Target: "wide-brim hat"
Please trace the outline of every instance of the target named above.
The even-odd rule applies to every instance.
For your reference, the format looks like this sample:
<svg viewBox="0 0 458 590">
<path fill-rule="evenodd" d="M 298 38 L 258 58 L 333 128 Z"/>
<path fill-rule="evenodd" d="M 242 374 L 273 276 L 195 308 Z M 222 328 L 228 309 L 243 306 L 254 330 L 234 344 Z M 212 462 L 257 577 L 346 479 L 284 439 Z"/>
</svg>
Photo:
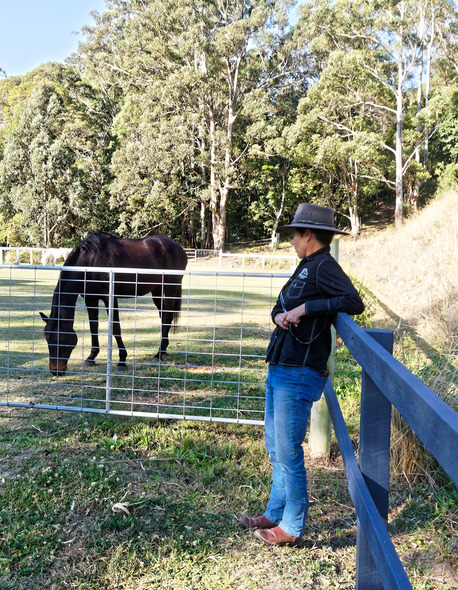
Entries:
<svg viewBox="0 0 458 590">
<path fill-rule="evenodd" d="M 321 230 L 341 234 L 348 235 L 348 232 L 340 230 L 335 227 L 334 216 L 334 211 L 330 208 L 307 203 L 301 203 L 297 208 L 292 224 L 281 226 L 277 229 L 280 231 L 286 231 L 291 229 L 300 228 L 318 229 Z"/>
</svg>

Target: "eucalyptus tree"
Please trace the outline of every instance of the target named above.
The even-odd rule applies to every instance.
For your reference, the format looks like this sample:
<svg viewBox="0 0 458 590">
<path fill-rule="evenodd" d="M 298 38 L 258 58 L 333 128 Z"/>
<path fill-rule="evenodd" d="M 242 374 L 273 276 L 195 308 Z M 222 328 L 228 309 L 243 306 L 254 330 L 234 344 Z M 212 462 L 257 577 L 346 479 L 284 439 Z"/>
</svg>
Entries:
<svg viewBox="0 0 458 590">
<path fill-rule="evenodd" d="M 251 146 L 248 160 L 244 172 L 247 179 L 246 185 L 250 194 L 249 216 L 252 221 L 261 223 L 261 231 L 270 233 L 271 248 L 276 247 L 278 227 L 282 219 L 296 210 L 298 196 L 292 185 L 292 173 L 294 169 L 291 148 L 288 133 L 291 126 L 296 121 L 298 104 L 307 87 L 307 77 L 304 73 L 309 71 L 307 55 L 298 55 L 291 39 L 290 47 L 291 71 L 287 78 L 287 83 L 282 82 L 272 95 L 267 116 L 256 142 Z"/>
<path fill-rule="evenodd" d="M 361 54 L 356 50 L 349 52 L 334 50 L 327 57 L 326 64 L 318 79 L 310 88 L 306 95 L 299 103 L 297 121 L 288 129 L 296 166 L 310 168 L 321 181 L 309 186 L 310 198 L 314 199 L 317 191 L 321 198 L 350 220 L 351 233 L 357 234 L 361 227 L 360 207 L 370 194 L 374 195 L 377 189 L 371 177 L 374 170 L 379 177 L 382 173 L 386 181 L 386 161 L 383 155 L 384 141 L 379 120 L 367 117 L 363 103 L 365 95 L 360 91 L 361 82 L 365 77 L 365 73 L 361 66 Z M 371 90 L 367 84 L 364 91 L 369 94 Z"/>
<path fill-rule="evenodd" d="M 422 166 L 425 171 L 429 168 L 429 147 L 430 139 L 437 128 L 438 113 L 445 112 L 452 107 L 450 100 L 451 95 L 447 89 L 458 71 L 458 49 L 457 45 L 458 21 L 458 16 L 456 4 L 453 0 L 423 0 L 419 2 L 418 11 L 419 21 L 417 27 L 417 32 L 420 43 L 420 57 L 417 70 L 417 125 L 416 129 L 418 135 L 415 158 L 418 167 Z M 415 183 L 410 199 L 412 206 L 416 209 L 420 191 L 420 178 Z M 438 99 L 443 105 L 438 109 L 437 104 L 433 105 L 432 112 L 428 112 L 429 104 L 431 97 L 436 98 L 435 103 L 439 102 L 436 95 L 444 94 L 445 89 L 445 100 Z"/>
<path fill-rule="evenodd" d="M 287 16 L 288 1 L 262 0 L 214 0 L 208 1 L 172 0 L 112 0 L 108 11 L 98 17 L 96 25 L 87 31 L 86 42 L 81 45 L 81 67 L 87 72 L 97 72 L 98 83 L 116 96 L 115 88 L 120 88 L 124 97 L 114 123 L 120 142 L 113 165 L 116 181 L 112 187 L 112 204 L 125 209 L 124 230 L 132 218 L 135 232 L 144 232 L 168 219 L 170 223 L 184 211 L 203 206 L 210 212 L 214 248 L 224 248 L 226 231 L 227 209 L 231 192 L 240 182 L 240 167 L 248 155 L 250 146 L 257 142 L 267 124 L 274 90 L 288 74 L 289 52 L 285 49 L 289 28 Z"/>
<path fill-rule="evenodd" d="M 395 219 L 397 226 L 403 221 L 404 192 L 403 180 L 421 146 L 435 130 L 427 126 L 418 127 L 416 117 L 410 117 L 408 134 L 405 127 L 405 118 L 415 101 L 412 89 L 415 85 L 415 74 L 422 62 L 422 51 L 425 41 L 418 33 L 417 25 L 421 16 L 422 4 L 411 0 L 387 3 L 376 0 L 338 0 L 332 3 L 325 0 L 313 0 L 304 6 L 297 32 L 310 47 L 321 69 L 316 88 L 311 90 L 308 105 L 302 104 L 304 110 L 315 109 L 316 117 L 329 129 L 333 128 L 335 139 L 353 141 L 361 147 L 367 145 L 366 155 L 362 150 L 348 151 L 349 158 L 362 157 L 359 168 L 363 176 L 384 182 L 396 192 Z M 446 5 L 449 21 L 455 18 L 451 2 L 432 0 L 431 5 Z M 386 165 L 376 154 L 376 144 L 385 155 Z"/>
<path fill-rule="evenodd" d="M 101 196 L 105 179 L 103 166 L 106 150 L 104 130 L 97 119 L 92 120 L 87 107 L 95 100 L 90 90 L 81 88 L 81 82 L 71 69 L 57 64 L 48 64 L 15 81 L 3 96 L 2 105 L 4 124 L 0 132 L 1 153 L 0 158 L 0 199 L 2 214 L 2 239 L 15 243 L 39 246 L 55 246 L 74 237 L 79 238 L 98 221 L 103 208 Z M 84 106 L 72 96 L 76 92 L 85 97 Z"/>
<path fill-rule="evenodd" d="M 438 185 L 441 190 L 458 189 L 458 83 L 450 89 L 450 104 L 440 121 L 437 132 L 433 137 L 430 146 L 430 165 L 438 179 Z"/>
</svg>

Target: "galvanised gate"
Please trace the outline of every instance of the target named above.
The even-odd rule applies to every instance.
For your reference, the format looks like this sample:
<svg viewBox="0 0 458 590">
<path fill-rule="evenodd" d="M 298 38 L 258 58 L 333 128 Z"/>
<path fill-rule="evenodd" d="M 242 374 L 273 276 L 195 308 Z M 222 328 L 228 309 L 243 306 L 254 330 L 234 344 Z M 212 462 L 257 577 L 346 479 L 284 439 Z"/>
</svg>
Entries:
<svg viewBox="0 0 458 590">
<path fill-rule="evenodd" d="M 160 340 L 160 320 L 158 310 L 149 296 L 119 300 L 120 323 L 127 355 L 127 371 L 117 371 L 118 351 L 113 334 L 111 305 L 100 313 L 100 352 L 93 367 L 83 365 L 91 349 L 91 337 L 87 313 L 82 299 L 78 298 L 75 310 L 74 330 L 78 336 L 78 343 L 70 358 L 66 375 L 52 376 L 48 367 L 48 349 L 43 333 L 44 324 L 38 312 L 49 314 L 53 292 L 59 277 L 60 267 L 0 265 L 0 405 L 17 406 L 162 418 L 174 418 L 258 424 L 263 424 L 266 344 L 272 327 L 270 312 L 279 290 L 288 275 L 281 273 L 264 273 L 193 271 L 184 272 L 181 316 L 176 330 L 171 329 L 168 353 L 159 363 L 154 359 Z M 114 281 L 114 273 L 141 273 L 141 269 L 104 269 L 108 282 Z"/>
</svg>

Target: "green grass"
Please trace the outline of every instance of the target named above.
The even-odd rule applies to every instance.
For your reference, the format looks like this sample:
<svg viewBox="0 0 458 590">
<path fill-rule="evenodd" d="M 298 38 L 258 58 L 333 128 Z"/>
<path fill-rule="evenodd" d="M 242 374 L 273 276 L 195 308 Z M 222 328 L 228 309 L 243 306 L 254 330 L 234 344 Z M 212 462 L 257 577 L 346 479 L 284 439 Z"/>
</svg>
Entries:
<svg viewBox="0 0 458 590">
<path fill-rule="evenodd" d="M 262 427 L 190 422 L 144 420 L 3 408 L 0 413 L 0 588 L 6 590 L 70 588 L 79 589 L 194 588 L 216 589 L 301 588 L 307 587 L 354 588 L 356 517 L 349 497 L 340 460 L 314 461 L 306 456 L 311 504 L 306 535 L 299 548 L 268 548 L 237 526 L 234 515 L 262 513 L 270 487 L 270 468 L 264 447 Z M 449 578 L 443 583 L 437 581 L 437 567 L 455 563 L 454 513 L 457 494 L 448 488 L 437 492 L 432 502 L 424 488 L 414 489 L 393 485 L 390 533 L 405 563 L 414 588 L 453 589 Z M 114 510 L 115 504 L 122 504 L 128 512 Z"/>
</svg>

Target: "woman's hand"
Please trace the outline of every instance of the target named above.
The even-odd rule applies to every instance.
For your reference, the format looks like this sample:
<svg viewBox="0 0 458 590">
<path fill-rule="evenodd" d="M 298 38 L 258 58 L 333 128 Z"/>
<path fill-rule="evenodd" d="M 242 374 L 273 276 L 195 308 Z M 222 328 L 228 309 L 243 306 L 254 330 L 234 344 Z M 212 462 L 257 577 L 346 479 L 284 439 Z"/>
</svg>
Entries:
<svg viewBox="0 0 458 590">
<path fill-rule="evenodd" d="M 293 309 L 289 311 L 280 313 L 277 314 L 274 319 L 275 323 L 283 329 L 288 331 L 290 324 L 292 324 L 297 327 L 301 318 L 306 314 L 306 304 L 304 303 Z"/>
<path fill-rule="evenodd" d="M 280 327 L 285 330 L 289 330 L 289 324 L 290 324 L 286 319 L 286 317 L 289 312 L 282 312 L 275 315 L 274 322 Z"/>
</svg>

